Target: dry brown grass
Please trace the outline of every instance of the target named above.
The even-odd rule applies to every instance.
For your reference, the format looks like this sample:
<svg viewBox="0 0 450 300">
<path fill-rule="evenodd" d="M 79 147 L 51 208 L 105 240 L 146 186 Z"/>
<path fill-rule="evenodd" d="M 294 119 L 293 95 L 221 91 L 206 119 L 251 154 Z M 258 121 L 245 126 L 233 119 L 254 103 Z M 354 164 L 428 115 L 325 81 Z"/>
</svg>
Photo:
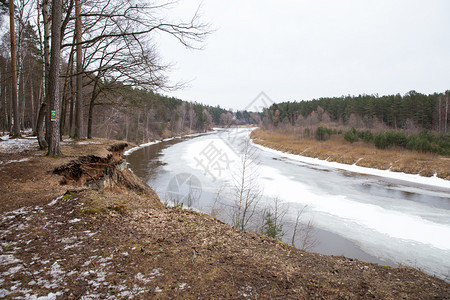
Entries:
<svg viewBox="0 0 450 300">
<path fill-rule="evenodd" d="M 312 157 L 335 162 L 349 164 L 356 164 L 360 166 L 379 169 L 390 169 L 395 172 L 401 172 L 429 177 L 435 174 L 439 177 L 450 181 L 450 158 L 431 153 L 424 153 L 398 148 L 383 149 L 378 149 L 373 145 L 362 142 L 350 143 L 341 136 L 335 135 L 326 141 L 319 141 L 312 139 L 306 139 L 292 133 L 280 132 L 274 132 L 258 129 L 252 132 L 251 137 L 258 144 L 274 149 L 289 153 Z"/>
</svg>

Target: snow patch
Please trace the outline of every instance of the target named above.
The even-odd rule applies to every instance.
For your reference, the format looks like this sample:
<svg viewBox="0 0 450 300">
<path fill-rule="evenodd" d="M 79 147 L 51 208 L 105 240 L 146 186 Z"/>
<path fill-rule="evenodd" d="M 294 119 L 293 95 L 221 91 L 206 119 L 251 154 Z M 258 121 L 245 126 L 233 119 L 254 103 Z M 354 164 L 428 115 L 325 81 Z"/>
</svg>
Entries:
<svg viewBox="0 0 450 300">
<path fill-rule="evenodd" d="M 100 142 L 96 142 L 90 141 L 92 142 L 86 141 L 83 141 L 76 143 L 80 145 L 95 144 L 103 144 Z"/>
<path fill-rule="evenodd" d="M 79 222 L 82 220 L 78 218 L 76 218 L 68 221 L 70 224 Z"/>
<path fill-rule="evenodd" d="M 135 275 L 135 279 L 144 283 L 145 284 L 151 281 L 151 280 L 145 278 L 143 274 L 139 272 L 140 273 L 138 273 Z"/>
<path fill-rule="evenodd" d="M 124 155 L 127 156 L 136 151 L 140 149 L 145 147 L 163 142 L 168 141 L 175 139 L 178 139 L 186 137 L 195 137 L 203 135 L 211 134 L 217 132 L 218 130 L 217 128 L 213 128 L 213 131 L 209 132 L 201 133 L 197 133 L 180 136 L 172 137 L 173 138 L 168 138 L 156 141 L 154 141 L 142 144 L 136 147 L 130 149 L 124 152 Z"/>
<path fill-rule="evenodd" d="M 153 270 L 152 271 L 149 275 L 151 279 L 155 279 L 153 278 L 158 277 L 164 275 L 161 271 L 162 271 L 162 270 L 158 268 Z"/>
<path fill-rule="evenodd" d="M 10 139 L 8 138 L 7 140 L 1 139 L 4 141 L 0 143 L 0 152 L 7 153 L 18 153 L 23 152 L 27 150 L 38 150 L 38 142 L 36 137 L 32 137 L 30 138 L 24 138 Z"/>
<path fill-rule="evenodd" d="M 63 196 L 60 196 L 50 202 L 48 205 L 48 206 L 52 206 L 56 204 L 58 201 L 59 200 L 63 198 Z"/>
<path fill-rule="evenodd" d="M 181 283 L 178 288 L 178 290 L 184 290 L 187 285 L 187 283 Z"/>
<path fill-rule="evenodd" d="M 7 265 L 17 263 L 22 261 L 20 260 L 15 258 L 14 255 L 10 254 L 1 254 L 0 257 L 0 265 L 4 266 Z"/>
<path fill-rule="evenodd" d="M 9 276 L 14 274 L 18 272 L 23 269 L 23 266 L 21 265 L 17 265 L 15 266 L 10 268 L 6 271 L 1 274 L 4 276 Z"/>
<path fill-rule="evenodd" d="M 64 292 L 58 292 L 54 293 L 52 292 L 45 296 L 39 296 L 27 294 L 25 296 L 26 299 L 35 300 L 54 300 L 58 297 L 64 294 L 62 293 Z"/>
<path fill-rule="evenodd" d="M 29 158 L 22 158 L 24 159 L 15 160 L 11 160 L 3 162 L 0 161 L 0 166 L 3 165 L 7 165 L 12 163 L 16 163 L 28 161 L 31 159 Z"/>
<path fill-rule="evenodd" d="M 88 230 L 82 232 L 84 233 L 89 237 L 91 237 L 97 234 L 97 232 L 92 232 Z"/>
</svg>

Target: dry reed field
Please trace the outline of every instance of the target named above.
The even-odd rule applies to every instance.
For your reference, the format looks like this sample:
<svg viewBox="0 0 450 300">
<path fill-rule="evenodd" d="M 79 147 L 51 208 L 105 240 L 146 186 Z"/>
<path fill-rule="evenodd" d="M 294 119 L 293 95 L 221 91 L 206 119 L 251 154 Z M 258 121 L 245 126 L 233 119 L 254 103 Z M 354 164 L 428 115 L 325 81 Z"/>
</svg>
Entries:
<svg viewBox="0 0 450 300">
<path fill-rule="evenodd" d="M 440 155 L 432 153 L 424 153 L 395 147 L 387 149 L 377 149 L 373 144 L 369 144 L 361 141 L 353 143 L 348 142 L 340 135 L 333 135 L 328 141 L 320 141 L 310 138 L 303 138 L 297 134 L 285 132 L 271 131 L 259 129 L 252 132 L 251 137 L 255 143 L 277 150 L 289 153 L 330 161 L 347 164 L 355 164 L 359 166 L 380 169 L 384 170 L 389 169 L 395 172 L 402 172 L 410 174 L 419 174 L 426 177 L 436 176 L 450 181 L 450 157 Z"/>
</svg>

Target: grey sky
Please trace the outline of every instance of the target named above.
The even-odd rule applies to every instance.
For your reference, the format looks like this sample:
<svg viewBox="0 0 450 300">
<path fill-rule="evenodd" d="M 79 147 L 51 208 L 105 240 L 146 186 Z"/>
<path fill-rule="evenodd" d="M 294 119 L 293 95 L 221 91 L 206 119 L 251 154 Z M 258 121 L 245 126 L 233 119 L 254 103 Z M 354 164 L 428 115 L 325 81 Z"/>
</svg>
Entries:
<svg viewBox="0 0 450 300">
<path fill-rule="evenodd" d="M 166 94 L 186 100 L 202 102 L 227 108 L 242 109 L 263 90 L 274 102 L 301 100 L 330 96 L 369 94 L 403 94 L 413 89 L 425 93 L 442 92 L 450 87 L 450 0 L 354 0 L 304 1 L 284 0 L 280 1 L 252 0 L 208 0 L 203 2 L 201 11 L 204 21 L 209 22 L 216 31 L 207 39 L 204 50 L 200 51 L 187 50 L 166 36 L 159 41 L 161 54 L 165 61 L 177 63 L 169 77 L 174 81 L 190 81 L 189 87 Z M 197 0 L 183 0 L 173 12 L 178 16 L 190 17 L 201 3 Z"/>
</svg>

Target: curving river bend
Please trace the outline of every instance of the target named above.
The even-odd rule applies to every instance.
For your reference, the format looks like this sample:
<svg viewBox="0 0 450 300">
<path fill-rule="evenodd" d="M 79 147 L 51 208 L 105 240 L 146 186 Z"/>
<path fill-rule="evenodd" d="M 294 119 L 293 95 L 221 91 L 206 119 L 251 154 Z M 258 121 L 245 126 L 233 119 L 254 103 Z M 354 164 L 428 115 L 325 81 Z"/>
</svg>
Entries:
<svg viewBox="0 0 450 300">
<path fill-rule="evenodd" d="M 311 220 L 314 227 L 308 250 L 325 254 L 340 255 L 392 266 L 400 264 L 419 268 L 425 272 L 447 279 L 450 274 L 450 183 L 417 178 L 418 184 L 412 176 L 395 174 L 394 178 L 389 178 L 390 172 L 372 172 L 377 175 L 362 174 L 348 166 L 343 169 L 336 164 L 324 164 L 312 159 L 299 160 L 295 157 L 257 146 L 251 160 L 256 164 L 257 184 L 263 195 L 258 205 L 261 209 L 273 205 L 275 198 L 280 200 L 282 209 L 286 212 L 283 220 L 286 242 L 291 242 L 292 230 L 298 212 L 303 210 L 300 220 L 304 224 Z M 230 222 L 234 203 L 233 185 L 241 165 L 240 153 L 252 129 L 221 129 L 213 133 L 194 137 L 173 139 L 149 145 L 128 153 L 127 162 L 135 174 L 145 181 L 158 193 L 162 200 L 181 202 L 201 211 L 212 214 L 226 222 Z M 262 219 L 255 212 L 254 227 Z"/>
</svg>

